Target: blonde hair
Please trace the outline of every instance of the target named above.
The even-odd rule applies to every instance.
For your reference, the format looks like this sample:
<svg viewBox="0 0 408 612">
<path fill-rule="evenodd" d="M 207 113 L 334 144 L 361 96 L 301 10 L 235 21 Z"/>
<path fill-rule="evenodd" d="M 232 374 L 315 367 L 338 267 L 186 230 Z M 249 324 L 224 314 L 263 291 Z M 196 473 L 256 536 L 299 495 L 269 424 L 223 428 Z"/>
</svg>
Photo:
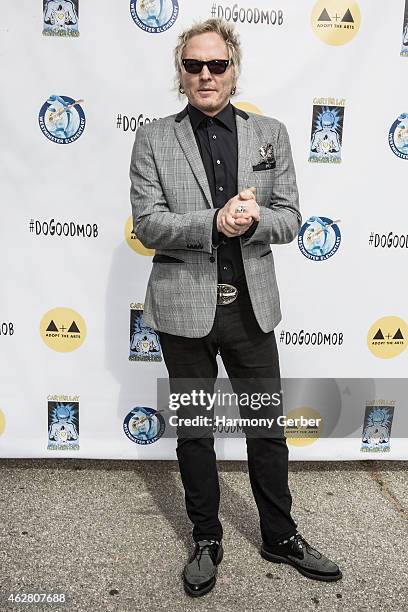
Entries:
<svg viewBox="0 0 408 612">
<path fill-rule="evenodd" d="M 184 50 L 189 40 L 194 36 L 206 33 L 217 33 L 224 41 L 227 47 L 228 52 L 228 56 L 231 62 L 234 72 L 234 90 L 241 70 L 241 61 L 242 55 L 239 37 L 232 25 L 221 19 L 209 19 L 202 22 L 198 22 L 181 33 L 178 38 L 178 43 L 174 50 L 174 61 L 176 72 L 175 83 L 175 87 L 178 91 L 181 84 L 182 62 Z"/>
</svg>

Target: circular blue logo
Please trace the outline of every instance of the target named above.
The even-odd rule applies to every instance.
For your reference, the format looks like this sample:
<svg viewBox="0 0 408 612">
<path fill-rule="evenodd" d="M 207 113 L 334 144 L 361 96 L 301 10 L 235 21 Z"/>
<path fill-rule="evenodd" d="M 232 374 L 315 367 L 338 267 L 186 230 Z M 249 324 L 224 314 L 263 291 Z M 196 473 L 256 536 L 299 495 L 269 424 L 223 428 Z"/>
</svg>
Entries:
<svg viewBox="0 0 408 612">
<path fill-rule="evenodd" d="M 84 112 L 80 104 L 84 100 L 75 100 L 71 97 L 65 96 L 51 95 L 43 105 L 40 110 L 39 115 L 39 122 L 40 128 L 44 135 L 50 140 L 58 144 L 68 144 L 73 142 L 81 136 L 85 127 L 85 117 Z"/>
<path fill-rule="evenodd" d="M 398 117 L 389 130 L 389 134 L 388 138 L 390 147 L 394 154 L 403 159 L 408 159 L 408 113 L 401 113 Z"/>
<path fill-rule="evenodd" d="M 339 220 L 332 222 L 334 220 L 324 217 L 311 216 L 301 228 L 298 237 L 298 245 L 300 250 L 305 257 L 314 261 L 322 261 L 328 259 L 336 253 L 341 243 L 341 236 L 339 228 L 337 224 Z"/>
<path fill-rule="evenodd" d="M 130 0 L 130 10 L 132 18 L 139 27 L 146 32 L 151 33 L 160 33 L 164 32 L 174 25 L 179 13 L 178 0 Z"/>
<path fill-rule="evenodd" d="M 154 443 L 160 438 L 161 438 L 165 430 L 165 422 L 163 416 L 158 412 L 152 408 L 141 406 L 137 406 L 128 413 L 124 420 L 124 431 L 128 438 L 135 443 L 145 445 Z"/>
</svg>

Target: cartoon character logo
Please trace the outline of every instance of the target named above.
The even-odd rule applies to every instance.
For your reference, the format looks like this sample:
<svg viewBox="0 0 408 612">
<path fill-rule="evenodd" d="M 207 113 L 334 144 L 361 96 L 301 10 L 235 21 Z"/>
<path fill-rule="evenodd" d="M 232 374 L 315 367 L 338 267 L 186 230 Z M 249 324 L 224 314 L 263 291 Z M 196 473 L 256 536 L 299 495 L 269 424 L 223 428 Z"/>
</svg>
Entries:
<svg viewBox="0 0 408 612">
<path fill-rule="evenodd" d="M 178 16 L 179 9 L 178 4 L 178 0 L 130 0 L 130 6 L 131 16 L 137 25 L 146 32 L 153 33 L 160 33 L 165 31 L 171 27 L 175 22 Z"/>
<path fill-rule="evenodd" d="M 337 153 L 340 151 L 340 144 L 338 135 L 335 128 L 336 122 L 336 117 L 332 111 L 326 111 L 321 114 L 320 125 L 314 132 L 311 145 L 311 150 L 320 154 L 327 155 L 334 152 Z"/>
<path fill-rule="evenodd" d="M 66 36 L 79 36 L 78 25 L 78 1 L 68 0 L 43 0 L 43 34 L 47 35 Z"/>
<path fill-rule="evenodd" d="M 408 56 L 408 0 L 405 0 L 405 9 L 403 23 L 402 43 L 400 55 L 403 56 Z"/>
<path fill-rule="evenodd" d="M 145 332 L 143 336 L 141 332 L 133 334 L 131 345 L 131 350 L 144 356 L 148 356 L 150 351 L 159 350 L 158 345 L 157 335 L 154 331 Z"/>
<path fill-rule="evenodd" d="M 344 112 L 344 107 L 338 106 L 327 107 L 315 105 L 313 111 L 313 124 L 311 138 L 309 161 L 314 162 L 341 162 L 341 142 Z"/>
<path fill-rule="evenodd" d="M 51 95 L 44 104 L 40 110 L 39 117 L 39 122 L 40 128 L 44 135 L 50 140 L 59 144 L 66 144 L 71 143 L 78 139 L 83 133 L 85 126 L 85 116 L 82 108 L 80 104 L 84 100 L 78 100 L 65 96 Z"/>
<path fill-rule="evenodd" d="M 130 348 L 129 360 L 134 361 L 162 361 L 161 350 L 159 339 L 157 332 L 143 323 L 142 315 L 142 311 L 137 309 L 131 309 L 131 325 Z"/>
<path fill-rule="evenodd" d="M 311 216 L 302 227 L 298 236 L 298 245 L 303 255 L 308 258 L 314 261 L 323 261 L 334 255 L 338 249 L 341 241 L 341 236 L 338 224 L 340 220 L 334 221 L 328 218 L 324 217 Z"/>
<path fill-rule="evenodd" d="M 78 409 L 74 404 L 58 403 L 54 406 L 51 401 L 51 409 L 49 418 L 50 422 L 49 424 L 48 439 L 49 439 L 48 446 L 49 449 L 65 447 L 70 448 L 79 448 L 77 442 L 72 443 L 71 441 L 77 441 L 79 436 L 78 435 L 77 425 L 78 421 L 77 415 Z"/>
<path fill-rule="evenodd" d="M 138 406 L 133 409 L 126 417 L 124 421 L 124 431 L 128 438 L 134 442 L 143 445 L 151 444 L 155 442 L 163 435 L 165 428 L 165 422 L 163 417 L 160 412 L 148 407 L 142 407 Z"/>
<path fill-rule="evenodd" d="M 403 159 L 408 159 L 408 113 L 401 113 L 391 127 L 389 131 L 389 142 L 391 149 L 394 153 L 394 154 Z"/>
<path fill-rule="evenodd" d="M 366 408 L 365 422 L 363 430 L 361 450 L 386 451 L 390 451 L 390 437 L 393 414 L 393 407 L 385 407 L 371 406 Z"/>
</svg>

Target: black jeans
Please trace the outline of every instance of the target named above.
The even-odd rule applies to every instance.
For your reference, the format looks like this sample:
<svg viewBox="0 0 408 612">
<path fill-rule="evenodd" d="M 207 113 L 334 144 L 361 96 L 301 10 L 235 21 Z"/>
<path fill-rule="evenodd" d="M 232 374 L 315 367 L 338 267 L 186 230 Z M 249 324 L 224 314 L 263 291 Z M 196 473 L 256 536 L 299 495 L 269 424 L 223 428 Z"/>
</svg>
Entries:
<svg viewBox="0 0 408 612">
<path fill-rule="evenodd" d="M 233 380 L 245 385 L 244 379 L 258 379 L 258 391 L 272 391 L 268 386 L 268 379 L 280 380 L 279 359 L 274 332 L 264 333 L 259 326 L 254 315 L 248 292 L 243 290 L 232 304 L 217 306 L 215 319 L 210 334 L 201 338 L 190 338 L 159 332 L 163 356 L 169 375 L 171 392 L 177 389 L 177 378 L 202 379 L 202 388 L 212 393 L 218 371 L 216 359 L 218 349 L 235 392 Z M 288 450 L 284 433 L 275 436 L 255 437 L 246 436 L 246 442 L 250 483 L 259 513 L 262 539 L 266 544 L 273 544 L 296 533 L 296 524 L 291 516 L 292 499 L 288 485 Z M 205 539 L 222 539 L 223 529 L 218 517 L 220 493 L 213 434 L 196 437 L 181 437 L 178 429 L 177 454 L 181 477 L 185 492 L 186 511 L 193 525 L 193 539 L 197 541 Z"/>
</svg>

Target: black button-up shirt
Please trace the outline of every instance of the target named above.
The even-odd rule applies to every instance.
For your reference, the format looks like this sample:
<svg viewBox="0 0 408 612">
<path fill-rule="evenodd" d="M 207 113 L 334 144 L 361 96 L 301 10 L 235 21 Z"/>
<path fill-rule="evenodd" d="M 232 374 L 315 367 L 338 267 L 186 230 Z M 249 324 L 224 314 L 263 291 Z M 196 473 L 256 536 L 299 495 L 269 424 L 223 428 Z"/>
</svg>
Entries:
<svg viewBox="0 0 408 612">
<path fill-rule="evenodd" d="M 228 200 L 237 195 L 238 151 L 238 142 L 234 107 L 230 103 L 215 116 L 210 117 L 188 103 L 188 112 L 207 177 L 214 207 L 220 209 L 226 204 Z M 213 228 L 213 245 L 218 247 L 218 282 L 222 283 L 245 284 L 245 277 L 240 244 L 240 237 L 228 237 L 217 231 L 216 222 L 217 213 L 215 214 Z M 244 235 L 250 235 L 255 229 L 255 221 Z"/>
</svg>

